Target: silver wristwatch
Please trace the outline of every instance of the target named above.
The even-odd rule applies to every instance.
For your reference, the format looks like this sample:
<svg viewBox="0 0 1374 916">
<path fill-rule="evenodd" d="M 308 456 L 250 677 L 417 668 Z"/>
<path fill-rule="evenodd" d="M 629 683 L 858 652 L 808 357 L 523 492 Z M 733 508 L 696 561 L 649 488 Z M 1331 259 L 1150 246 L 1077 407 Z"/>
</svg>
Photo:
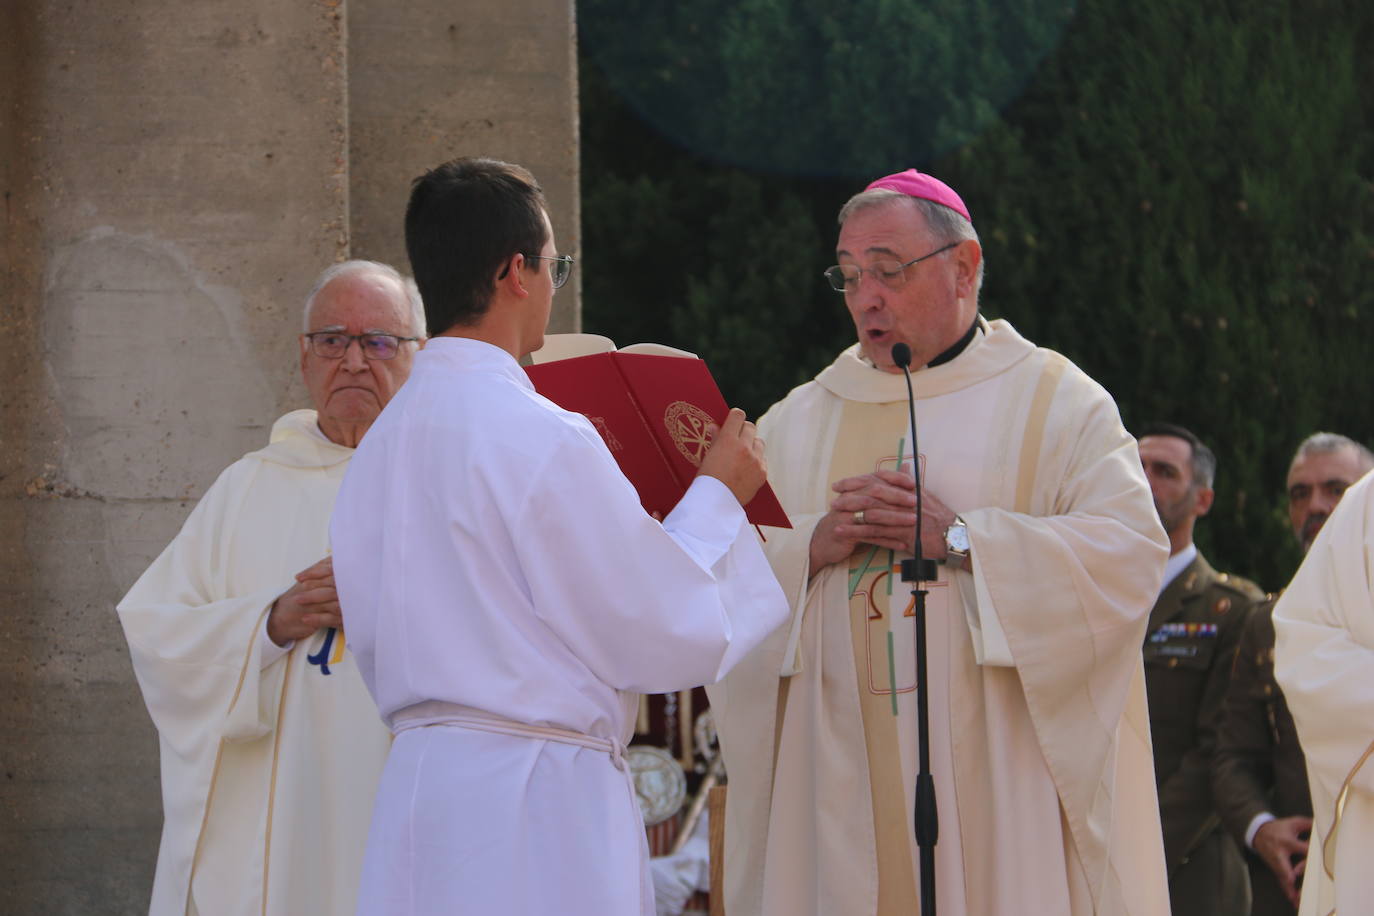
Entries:
<svg viewBox="0 0 1374 916">
<path fill-rule="evenodd" d="M 949 566 L 961 566 L 968 557 L 970 552 L 970 544 L 966 524 L 958 515 L 944 533 L 944 537 L 947 553 L 944 563 Z"/>
</svg>

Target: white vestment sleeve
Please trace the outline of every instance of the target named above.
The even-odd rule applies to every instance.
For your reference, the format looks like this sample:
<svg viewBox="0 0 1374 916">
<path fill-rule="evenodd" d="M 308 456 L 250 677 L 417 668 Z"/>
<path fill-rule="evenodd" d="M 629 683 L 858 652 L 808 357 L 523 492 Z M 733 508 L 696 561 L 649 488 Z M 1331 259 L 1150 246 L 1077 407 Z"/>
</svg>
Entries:
<svg viewBox="0 0 1374 916">
<path fill-rule="evenodd" d="M 226 472 L 194 509 L 180 533 L 135 584 L 117 608 L 130 648 L 136 675 L 152 718 L 164 741 L 178 753 L 189 758 L 221 738 L 254 738 L 274 729 L 282 672 L 280 665 L 262 670 L 260 632 L 268 607 L 291 583 L 285 582 L 245 595 L 227 595 L 223 560 L 224 540 L 232 531 L 237 483 Z"/>
<path fill-rule="evenodd" d="M 1374 498 L 1373 477 L 1367 475 L 1348 490 L 1317 537 L 1294 578 L 1275 606 L 1275 676 L 1290 707 L 1307 762 L 1314 812 L 1314 826 L 1305 872 L 1300 914 L 1307 916 L 1367 911 L 1374 889 L 1374 872 L 1368 868 L 1369 845 L 1374 835 L 1374 762 L 1365 757 L 1374 743 Z M 1334 841 L 1329 844 L 1341 789 L 1349 777 L 1350 786 Z"/>
<path fill-rule="evenodd" d="M 1098 416 L 1072 432 L 1076 439 L 1065 466 L 1049 477 L 1057 481 L 1055 489 L 1039 493 L 1032 514 L 990 507 L 960 512 L 967 525 L 973 560 L 973 573 L 955 572 L 956 578 L 972 577 L 976 602 L 969 623 L 986 665 L 1024 665 L 1033 657 L 1038 662 L 1053 662 L 1070 636 L 1091 654 L 1080 660 L 1092 666 L 1115 667 L 1117 661 L 1137 655 L 1168 551 L 1166 539 L 1148 496 L 1134 440 L 1121 430 L 1113 408 L 1110 416 Z M 1105 413 L 1111 402 L 1095 404 L 1098 413 Z M 1125 691 L 1124 678 L 1115 688 Z"/>
<path fill-rule="evenodd" d="M 1371 523 L 1372 476 L 1350 488 L 1322 529 L 1290 585 L 1284 591 L 1273 612 L 1276 637 L 1275 674 L 1291 710 L 1312 775 L 1334 781 L 1336 789 L 1374 739 L 1374 581 L 1374 527 Z M 1374 766 L 1365 765 L 1351 786 L 1374 794 Z"/>
<path fill-rule="evenodd" d="M 268 614 L 264 614 L 262 625 L 259 629 L 259 669 L 268 667 L 276 661 L 286 656 L 294 645 L 295 641 L 290 639 L 285 646 L 279 646 L 271 640 L 268 630 L 268 616 L 272 605 L 268 606 Z"/>
<path fill-rule="evenodd" d="M 663 526 L 643 511 L 638 496 L 592 429 L 585 440 L 571 439 L 553 452 L 539 471 L 516 523 L 516 546 L 537 614 L 601 680 L 617 689 L 657 694 L 716 681 L 781 623 L 786 613 L 784 598 L 739 505 L 719 481 L 698 479 Z"/>
<path fill-rule="evenodd" d="M 716 478 L 705 476 L 698 476 L 678 503 L 663 521 L 663 529 L 684 550 L 691 556 L 701 569 L 709 572 L 731 547 L 739 536 L 741 523 L 745 522 L 744 512 L 728 487 Z"/>
<path fill-rule="evenodd" d="M 1106 867 L 1113 842 L 1111 801 L 1121 743 L 1132 721 L 1145 728 L 1140 651 L 1168 552 L 1167 541 L 1151 501 L 1134 440 L 1122 429 L 1114 406 L 1097 385 L 1076 384 L 1052 405 L 1035 479 L 1046 484 L 1030 490 L 1024 511 L 989 506 L 960 512 L 967 525 L 975 577 L 981 581 L 977 617 L 984 635 L 984 659 L 996 660 L 987 639 L 995 615 L 1026 698 L 1040 747 L 1067 815 L 1066 823 L 1088 871 Z M 1144 818 L 1158 817 L 1154 810 L 1141 810 Z"/>
</svg>

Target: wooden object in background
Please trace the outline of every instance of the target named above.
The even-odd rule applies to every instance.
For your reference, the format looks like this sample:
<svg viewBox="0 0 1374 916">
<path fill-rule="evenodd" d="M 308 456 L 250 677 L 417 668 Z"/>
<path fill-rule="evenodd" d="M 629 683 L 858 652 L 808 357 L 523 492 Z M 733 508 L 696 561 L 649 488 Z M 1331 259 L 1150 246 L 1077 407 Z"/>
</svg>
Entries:
<svg viewBox="0 0 1374 916">
<path fill-rule="evenodd" d="M 715 786 L 710 791 L 708 800 L 709 816 L 710 877 L 711 884 L 710 903 L 710 916 L 725 916 L 724 871 L 725 814 L 727 786 Z"/>
</svg>

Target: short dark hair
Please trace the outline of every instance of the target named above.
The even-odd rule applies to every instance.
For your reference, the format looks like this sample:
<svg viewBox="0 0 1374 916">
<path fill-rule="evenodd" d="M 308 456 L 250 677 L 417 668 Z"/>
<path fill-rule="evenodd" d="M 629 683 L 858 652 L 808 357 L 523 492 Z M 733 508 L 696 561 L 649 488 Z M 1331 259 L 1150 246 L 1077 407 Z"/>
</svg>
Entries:
<svg viewBox="0 0 1374 916">
<path fill-rule="evenodd" d="M 1184 440 L 1190 445 L 1191 455 L 1191 469 L 1193 485 L 1212 488 L 1217 465 L 1215 454 L 1191 431 L 1178 425 L 1165 423 L 1153 423 L 1148 425 L 1138 433 L 1137 440 L 1152 436 L 1167 436 Z"/>
<path fill-rule="evenodd" d="M 413 274 L 423 299 L 429 334 L 439 334 L 455 326 L 475 324 L 487 312 L 494 290 L 494 276 L 504 261 L 516 253 L 539 254 L 548 240 L 543 192 L 531 173 L 521 166 L 484 158 L 458 158 L 430 170 L 413 182 L 405 219 L 405 242 Z"/>
</svg>

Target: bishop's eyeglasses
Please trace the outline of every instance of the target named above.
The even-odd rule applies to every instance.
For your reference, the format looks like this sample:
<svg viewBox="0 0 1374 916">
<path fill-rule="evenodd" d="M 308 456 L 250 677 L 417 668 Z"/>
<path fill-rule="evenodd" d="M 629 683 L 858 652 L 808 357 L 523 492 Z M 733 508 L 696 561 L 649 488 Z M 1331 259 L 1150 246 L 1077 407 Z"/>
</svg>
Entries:
<svg viewBox="0 0 1374 916">
<path fill-rule="evenodd" d="M 876 261 L 871 267 L 864 268 L 854 264 L 834 265 L 822 273 L 833 289 L 839 292 L 854 292 L 861 282 L 863 273 L 867 272 L 889 289 L 897 289 L 905 285 L 907 268 L 958 246 L 961 241 L 954 241 L 936 250 L 903 263 L 895 261 L 885 260 Z"/>
<path fill-rule="evenodd" d="M 320 358 L 335 359 L 343 357 L 353 341 L 359 341 L 364 358 L 371 360 L 388 360 L 397 356 L 402 342 L 418 341 L 419 337 L 405 337 L 381 333 L 370 333 L 353 335 L 332 331 L 318 331 L 304 334 L 313 353 Z"/>
</svg>

